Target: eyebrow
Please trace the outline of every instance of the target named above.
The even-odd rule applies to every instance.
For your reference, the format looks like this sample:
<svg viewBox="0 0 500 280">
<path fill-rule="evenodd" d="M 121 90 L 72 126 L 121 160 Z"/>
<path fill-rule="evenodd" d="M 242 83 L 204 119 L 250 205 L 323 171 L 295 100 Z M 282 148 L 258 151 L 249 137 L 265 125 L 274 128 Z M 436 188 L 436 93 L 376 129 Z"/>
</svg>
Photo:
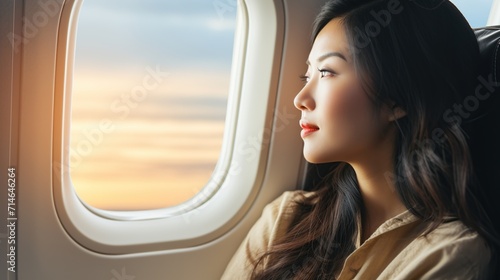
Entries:
<svg viewBox="0 0 500 280">
<path fill-rule="evenodd" d="M 338 52 L 329 52 L 327 53 L 322 55 L 316 60 L 319 62 L 320 62 L 330 57 L 338 57 L 342 59 L 347 62 L 347 60 L 345 56 L 342 53 Z M 307 65 L 310 65 L 310 61 L 308 59 L 306 62 Z"/>
</svg>

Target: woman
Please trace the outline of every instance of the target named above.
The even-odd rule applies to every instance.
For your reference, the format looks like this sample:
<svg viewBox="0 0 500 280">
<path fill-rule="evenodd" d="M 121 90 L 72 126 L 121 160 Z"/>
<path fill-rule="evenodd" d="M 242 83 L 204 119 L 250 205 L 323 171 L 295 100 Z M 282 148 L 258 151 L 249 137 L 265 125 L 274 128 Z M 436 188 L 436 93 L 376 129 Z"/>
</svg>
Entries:
<svg viewBox="0 0 500 280">
<path fill-rule="evenodd" d="M 304 77 L 305 85 L 293 101 L 302 114 L 301 122 L 305 158 L 312 163 L 338 163 L 321 185 L 313 192 L 288 192 L 266 207 L 262 217 L 254 226 L 226 269 L 223 279 L 487 279 L 490 275 L 498 239 L 475 196 L 473 173 L 466 138 L 460 126 L 466 120 L 460 116 L 446 113 L 474 91 L 479 50 L 473 31 L 458 10 L 449 1 L 415 0 L 332 0 L 325 5 L 315 21 L 313 45 L 307 61 L 308 70 Z"/>
</svg>

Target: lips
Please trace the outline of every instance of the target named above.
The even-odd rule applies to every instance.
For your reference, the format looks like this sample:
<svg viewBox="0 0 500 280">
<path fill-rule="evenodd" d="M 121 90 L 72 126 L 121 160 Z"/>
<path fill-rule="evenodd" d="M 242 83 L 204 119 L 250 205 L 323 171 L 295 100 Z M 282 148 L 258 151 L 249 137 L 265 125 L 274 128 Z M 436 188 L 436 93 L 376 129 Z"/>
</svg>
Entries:
<svg viewBox="0 0 500 280">
<path fill-rule="evenodd" d="M 302 129 L 301 133 L 301 137 L 304 138 L 315 132 L 319 130 L 319 127 L 313 124 L 308 123 L 301 120 L 300 125 Z"/>
</svg>

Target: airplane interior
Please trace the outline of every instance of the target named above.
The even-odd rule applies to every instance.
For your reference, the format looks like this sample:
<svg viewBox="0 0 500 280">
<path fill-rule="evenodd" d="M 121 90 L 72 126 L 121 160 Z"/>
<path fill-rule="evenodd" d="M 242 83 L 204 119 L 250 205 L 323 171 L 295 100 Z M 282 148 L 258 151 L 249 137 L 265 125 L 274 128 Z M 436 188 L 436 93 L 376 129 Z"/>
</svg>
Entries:
<svg viewBox="0 0 500 280">
<path fill-rule="evenodd" d="M 310 190 L 337 164 L 309 164 L 303 155 L 299 112 L 292 102 L 304 84 L 298 77 L 304 73 L 311 44 L 312 23 L 325 0 L 281 0 L 141 1 L 51 0 L 1 0 L 0 8 L 0 219 L 5 226 L 0 227 L 0 280 L 101 280 L 220 279 L 229 261 L 266 205 L 286 191 L 301 189 Z M 474 92 L 449 111 L 447 116 L 463 123 L 481 190 L 480 197 L 496 228 L 500 232 L 500 109 L 500 0 L 467 1 L 460 10 L 483 21 L 472 24 L 481 51 L 480 72 Z M 162 1 L 194 14 L 162 16 Z M 135 52 L 147 60 L 139 66 L 130 66 Z M 187 35 L 186 44 L 175 44 L 178 34 Z M 111 31 L 121 22 L 131 24 L 126 29 Z M 152 162 L 134 166 L 137 156 Z M 133 12 L 144 13 L 144 17 L 133 18 Z M 108 58 L 112 65 L 99 64 Z M 147 26 L 163 28 L 153 32 Z"/>
</svg>

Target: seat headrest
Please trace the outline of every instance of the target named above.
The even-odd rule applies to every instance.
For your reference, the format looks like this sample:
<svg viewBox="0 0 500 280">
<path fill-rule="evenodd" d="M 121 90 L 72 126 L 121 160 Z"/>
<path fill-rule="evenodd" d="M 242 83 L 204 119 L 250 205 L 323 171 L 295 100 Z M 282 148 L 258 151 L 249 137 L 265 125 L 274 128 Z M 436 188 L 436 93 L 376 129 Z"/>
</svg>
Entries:
<svg viewBox="0 0 500 280">
<path fill-rule="evenodd" d="M 478 86 L 474 95 L 483 97 L 481 102 L 470 123 L 467 131 L 472 158 L 474 162 L 475 171 L 486 200 L 484 204 L 494 223 L 498 232 L 500 232 L 500 205 L 497 201 L 500 196 L 500 82 L 500 25 L 474 29 L 478 41 L 481 59 L 479 66 Z"/>
<path fill-rule="evenodd" d="M 478 41 L 481 56 L 480 69 L 480 74 L 485 76 L 486 79 L 489 75 L 493 75 L 494 81 L 498 83 L 500 79 L 500 26 L 488 26 L 490 27 L 476 28 L 474 31 Z"/>
<path fill-rule="evenodd" d="M 471 112 L 474 116 L 471 120 L 471 124 L 480 135 L 480 138 L 476 137 L 477 144 L 483 143 L 481 149 L 489 149 L 488 158 L 494 161 L 496 166 L 500 164 L 500 141 L 500 91 L 500 26 L 487 26 L 489 27 L 478 28 L 474 30 L 478 42 L 480 53 L 479 71 L 477 81 L 478 83 L 474 94 L 481 100 L 480 104 L 475 112 Z"/>
</svg>

